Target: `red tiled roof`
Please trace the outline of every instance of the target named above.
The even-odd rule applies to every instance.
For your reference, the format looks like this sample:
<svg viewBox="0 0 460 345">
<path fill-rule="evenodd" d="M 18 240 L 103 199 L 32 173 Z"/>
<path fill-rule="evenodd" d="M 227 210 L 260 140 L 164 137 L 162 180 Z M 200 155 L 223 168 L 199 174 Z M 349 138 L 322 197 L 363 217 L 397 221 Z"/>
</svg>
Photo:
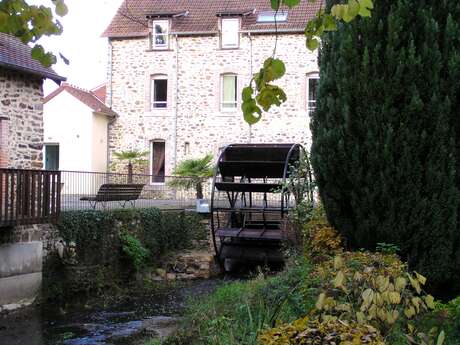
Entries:
<svg viewBox="0 0 460 345">
<path fill-rule="evenodd" d="M 89 91 L 93 94 L 100 100 L 104 103 L 105 103 L 106 99 L 106 92 L 107 92 L 106 88 L 106 84 L 105 83 Z"/>
<path fill-rule="evenodd" d="M 52 99 L 65 90 L 70 94 L 92 109 L 97 112 L 102 113 L 108 116 L 116 116 L 117 114 L 111 109 L 103 103 L 101 99 L 98 98 L 94 92 L 83 89 L 75 86 L 68 83 L 62 83 L 61 86 L 44 98 L 44 103 L 46 103 Z"/>
<path fill-rule="evenodd" d="M 209 33 L 218 31 L 218 15 L 224 13 L 240 13 L 247 12 L 249 8 L 254 9 L 254 13 L 242 17 L 242 30 L 246 30 L 258 32 L 269 31 L 275 29 L 274 23 L 264 24 L 256 23 L 258 13 L 271 10 L 270 0 L 143 0 L 124 0 L 113 20 L 103 34 L 104 37 L 114 38 L 119 37 L 143 37 L 149 34 L 147 16 L 157 13 L 177 13 L 188 11 L 187 15 L 172 18 L 171 32 L 178 33 Z M 314 4 L 308 0 L 302 0 L 297 7 L 288 10 L 288 21 L 278 23 L 278 31 L 303 31 L 308 20 L 314 17 L 317 12 L 324 4 L 324 0 L 317 0 Z"/>
<path fill-rule="evenodd" d="M 0 33 L 0 67 L 12 70 L 19 71 L 37 76 L 43 78 L 49 78 L 59 84 L 61 81 L 65 81 L 67 79 L 61 76 L 60 76 L 50 68 L 45 67 L 38 61 L 32 58 L 31 53 L 31 47 L 21 42 L 18 38 L 4 33 Z"/>
</svg>

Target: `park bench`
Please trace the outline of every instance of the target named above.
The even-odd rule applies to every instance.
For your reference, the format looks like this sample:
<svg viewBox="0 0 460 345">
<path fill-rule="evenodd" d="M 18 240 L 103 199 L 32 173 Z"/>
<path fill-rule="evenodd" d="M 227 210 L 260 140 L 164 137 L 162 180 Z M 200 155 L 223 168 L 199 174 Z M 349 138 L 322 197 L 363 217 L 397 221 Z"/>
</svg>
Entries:
<svg viewBox="0 0 460 345">
<path fill-rule="evenodd" d="M 95 209 L 98 203 L 102 203 L 103 208 L 106 208 L 106 202 L 117 201 L 123 209 L 129 202 L 133 208 L 135 205 L 135 201 L 138 200 L 145 184 L 102 184 L 99 189 L 95 196 L 86 196 L 79 199 L 83 201 L 88 201 L 93 209 Z"/>
</svg>

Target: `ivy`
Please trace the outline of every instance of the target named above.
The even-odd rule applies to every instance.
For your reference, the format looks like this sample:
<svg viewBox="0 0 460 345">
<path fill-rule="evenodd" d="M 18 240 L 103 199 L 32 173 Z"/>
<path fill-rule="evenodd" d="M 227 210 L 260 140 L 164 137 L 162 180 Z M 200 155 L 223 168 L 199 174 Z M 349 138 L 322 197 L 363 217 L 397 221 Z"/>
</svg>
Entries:
<svg viewBox="0 0 460 345">
<path fill-rule="evenodd" d="M 0 3 L 0 31 L 18 37 L 23 43 L 34 43 L 31 56 L 47 67 L 56 63 L 56 58 L 51 52 L 46 52 L 42 45 L 34 44 L 43 36 L 60 35 L 63 30 L 61 23 L 53 16 L 53 9 L 56 16 L 61 17 L 65 16 L 69 10 L 63 0 L 51 0 L 52 7 L 32 5 L 28 4 L 26 0 L 2 0 Z"/>
<path fill-rule="evenodd" d="M 254 75 L 250 82 L 249 86 L 245 87 L 242 92 L 242 108 L 244 119 L 249 125 L 253 125 L 260 121 L 262 117 L 262 111 L 268 111 L 274 106 L 279 106 L 287 100 L 285 92 L 278 86 L 272 84 L 271 82 L 283 77 L 286 69 L 283 61 L 275 58 L 276 52 L 276 45 L 273 55 L 265 61 L 259 72 Z M 319 48 L 321 36 L 325 33 L 337 30 L 338 24 L 341 22 L 349 23 L 358 17 L 370 17 L 373 6 L 373 0 L 348 0 L 346 3 L 333 5 L 328 13 L 323 7 L 317 13 L 315 17 L 308 22 L 305 28 L 306 45 L 309 50 L 313 51 Z M 271 0 L 271 7 L 277 12 L 283 5 L 291 8 L 297 6 L 301 0 Z M 319 0 L 308 0 L 313 3 Z"/>
</svg>

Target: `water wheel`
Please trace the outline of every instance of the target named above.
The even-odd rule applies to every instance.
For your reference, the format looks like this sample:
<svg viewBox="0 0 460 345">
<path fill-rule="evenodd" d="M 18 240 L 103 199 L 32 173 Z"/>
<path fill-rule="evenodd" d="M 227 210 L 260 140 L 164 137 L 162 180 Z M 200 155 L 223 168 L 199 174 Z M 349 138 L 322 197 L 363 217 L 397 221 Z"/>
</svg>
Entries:
<svg viewBox="0 0 460 345">
<path fill-rule="evenodd" d="M 211 224 L 213 240 L 217 259 L 223 264 L 230 260 L 235 260 L 268 263 L 283 261 L 282 244 L 286 238 L 285 225 L 289 213 L 295 203 L 288 190 L 284 188 L 290 172 L 290 166 L 294 166 L 304 152 L 300 144 L 233 144 L 225 147 L 221 153 L 217 163 L 212 187 L 211 206 Z"/>
</svg>

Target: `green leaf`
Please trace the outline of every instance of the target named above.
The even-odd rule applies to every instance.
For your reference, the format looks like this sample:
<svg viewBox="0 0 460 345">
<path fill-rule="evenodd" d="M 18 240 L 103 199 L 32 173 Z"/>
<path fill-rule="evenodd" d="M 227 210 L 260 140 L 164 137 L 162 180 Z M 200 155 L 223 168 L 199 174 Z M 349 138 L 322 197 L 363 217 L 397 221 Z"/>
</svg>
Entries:
<svg viewBox="0 0 460 345">
<path fill-rule="evenodd" d="M 61 17 L 66 15 L 68 13 L 68 9 L 66 5 L 63 0 L 57 0 L 55 3 L 55 10 L 57 15 L 61 16 Z"/>
<path fill-rule="evenodd" d="M 273 59 L 271 65 L 272 69 L 274 73 L 275 79 L 278 79 L 284 76 L 286 69 L 284 62 L 279 59 Z"/>
<path fill-rule="evenodd" d="M 323 19 L 324 31 L 336 31 L 337 29 L 337 24 L 333 17 L 330 15 L 324 15 Z"/>
<path fill-rule="evenodd" d="M 243 88 L 242 94 L 242 98 L 243 102 L 246 102 L 252 100 L 253 88 L 250 86 Z"/>
<path fill-rule="evenodd" d="M 371 16 L 371 12 L 370 10 L 374 8 L 372 0 L 358 0 L 360 6 L 359 15 L 363 17 L 369 17 Z"/>
<path fill-rule="evenodd" d="M 443 331 L 441 331 L 437 339 L 436 345 L 443 345 L 445 341 L 445 332 Z"/>
<path fill-rule="evenodd" d="M 290 8 L 297 6 L 300 2 L 300 0 L 283 0 L 283 4 L 284 4 Z"/>
<path fill-rule="evenodd" d="M 273 10 L 275 10 L 279 9 L 281 2 L 281 0 L 271 0 L 271 6 Z"/>
<path fill-rule="evenodd" d="M 311 51 L 315 51 L 319 46 L 319 40 L 315 38 L 309 38 L 308 40 L 307 38 L 306 44 L 307 48 Z"/>
<path fill-rule="evenodd" d="M 348 11 L 347 11 L 351 18 L 355 18 L 359 14 L 360 10 L 360 3 L 356 0 L 349 0 L 348 7 Z"/>
</svg>

